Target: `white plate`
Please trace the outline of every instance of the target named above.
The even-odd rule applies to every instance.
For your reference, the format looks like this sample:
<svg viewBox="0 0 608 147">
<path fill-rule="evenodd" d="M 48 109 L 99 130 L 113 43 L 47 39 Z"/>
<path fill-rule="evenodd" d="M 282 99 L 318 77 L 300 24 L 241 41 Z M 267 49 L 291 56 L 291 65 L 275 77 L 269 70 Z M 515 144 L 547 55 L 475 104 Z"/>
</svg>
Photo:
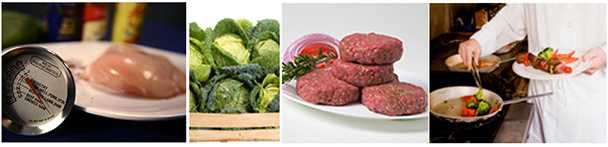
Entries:
<svg viewBox="0 0 608 147">
<path fill-rule="evenodd" d="M 289 81 L 291 82 L 282 85 L 281 92 L 281 98 L 286 98 L 300 104 L 316 109 L 340 115 L 361 118 L 373 119 L 388 120 L 393 120 L 416 119 L 428 117 L 429 109 L 427 105 L 425 112 L 420 113 L 411 115 L 399 116 L 389 116 L 381 114 L 376 113 L 369 110 L 363 105 L 359 103 L 350 104 L 345 106 L 332 106 L 312 104 L 301 99 L 297 94 L 295 86 L 296 81 Z M 405 71 L 399 71 L 396 67 L 395 72 L 399 77 L 399 81 L 411 83 L 415 85 L 420 86 L 424 89 L 427 94 L 428 99 L 428 91 L 426 79 L 418 78 L 421 77 L 413 73 Z"/>
<path fill-rule="evenodd" d="M 80 80 L 75 76 L 76 82 L 76 98 L 75 105 L 79 108 L 88 113 L 101 116 L 112 118 L 128 120 L 158 120 L 169 119 L 186 115 L 186 93 L 172 98 L 161 100 L 148 100 L 139 98 L 135 98 L 112 94 L 101 91 L 90 86 L 86 81 Z M 113 44 L 109 42 L 64 42 L 60 43 L 36 44 L 32 45 L 42 46 L 56 53 L 65 61 L 76 61 L 85 66 L 90 64 L 108 48 Z M 186 71 L 186 56 L 183 54 L 175 53 L 154 48 L 142 46 L 140 44 L 139 48 L 146 52 L 165 56 L 175 65 L 181 70 Z"/>
<path fill-rule="evenodd" d="M 520 64 L 516 62 L 512 65 L 513 71 L 518 75 L 525 78 L 537 80 L 548 80 L 563 79 L 575 76 L 580 74 L 585 70 L 591 66 L 591 62 L 584 62 L 579 58 L 578 60 L 572 63 L 568 64 L 566 64 L 572 68 L 572 73 L 566 74 L 550 74 L 544 71 L 535 68 L 531 66 L 526 66 L 522 64 Z"/>
</svg>

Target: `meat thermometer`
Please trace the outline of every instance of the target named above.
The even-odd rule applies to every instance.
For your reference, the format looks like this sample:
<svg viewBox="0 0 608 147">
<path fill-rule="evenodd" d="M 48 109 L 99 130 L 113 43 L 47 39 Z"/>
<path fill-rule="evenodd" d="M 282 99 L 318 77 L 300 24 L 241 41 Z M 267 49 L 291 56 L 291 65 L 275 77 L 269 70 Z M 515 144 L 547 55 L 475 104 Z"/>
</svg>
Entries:
<svg viewBox="0 0 608 147">
<path fill-rule="evenodd" d="M 74 104 L 75 98 L 75 85 L 73 77 L 68 67 L 58 55 L 42 47 L 34 46 L 21 46 L 8 49 L 2 51 L 2 126 L 13 132 L 19 134 L 30 136 L 44 134 L 58 127 L 65 119 L 69 114 Z"/>
</svg>

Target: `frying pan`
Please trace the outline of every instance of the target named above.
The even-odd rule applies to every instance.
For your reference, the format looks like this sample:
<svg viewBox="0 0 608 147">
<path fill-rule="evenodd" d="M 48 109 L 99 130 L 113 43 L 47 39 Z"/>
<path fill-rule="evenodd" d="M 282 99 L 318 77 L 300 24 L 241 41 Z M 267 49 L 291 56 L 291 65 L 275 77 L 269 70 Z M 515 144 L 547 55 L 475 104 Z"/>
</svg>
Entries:
<svg viewBox="0 0 608 147">
<path fill-rule="evenodd" d="M 471 72 L 471 70 L 468 70 L 466 66 L 464 66 L 463 61 L 463 60 L 459 54 L 455 54 L 445 59 L 444 63 L 448 68 L 450 71 L 461 72 Z M 479 70 L 480 73 L 488 73 L 493 71 L 497 68 L 498 68 L 500 64 L 498 63 L 502 63 L 500 57 L 493 55 L 489 55 L 491 56 L 485 56 L 480 58 L 480 62 L 486 63 L 488 64 L 492 64 L 492 65 L 484 67 L 480 67 Z"/>
<path fill-rule="evenodd" d="M 485 89 L 482 90 L 484 97 L 484 101 L 488 102 L 492 107 L 497 107 L 497 110 L 488 114 L 480 116 L 470 117 L 463 117 L 459 115 L 452 115 L 438 112 L 435 107 L 447 104 L 441 104 L 447 101 L 455 99 L 460 99 L 460 97 L 465 96 L 473 95 L 477 92 L 478 88 L 469 86 L 453 86 L 442 88 L 434 91 L 430 93 L 430 98 L 431 114 L 441 119 L 446 120 L 453 123 L 471 123 L 486 120 L 493 117 L 502 110 L 505 105 L 522 102 L 527 100 L 544 96 L 552 95 L 552 92 L 533 96 L 522 98 L 504 101 L 500 96 L 493 92 L 489 90 Z M 459 111 L 461 109 L 454 109 L 455 111 Z M 452 106 L 455 107 L 463 107 L 460 105 L 458 106 Z"/>
</svg>

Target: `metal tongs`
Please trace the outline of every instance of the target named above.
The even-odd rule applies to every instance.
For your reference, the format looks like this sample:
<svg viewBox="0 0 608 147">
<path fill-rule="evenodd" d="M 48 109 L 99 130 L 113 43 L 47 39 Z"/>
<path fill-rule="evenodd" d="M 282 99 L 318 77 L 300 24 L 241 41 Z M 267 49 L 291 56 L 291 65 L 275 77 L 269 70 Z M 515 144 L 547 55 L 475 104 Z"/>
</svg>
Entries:
<svg viewBox="0 0 608 147">
<path fill-rule="evenodd" d="M 479 89 L 480 90 L 482 89 L 481 78 L 481 76 L 480 76 L 478 67 L 474 64 L 472 64 L 472 69 L 473 71 L 471 72 L 475 81 L 477 86 Z"/>
<path fill-rule="evenodd" d="M 480 90 L 482 89 L 481 82 L 481 78 L 480 76 L 478 67 L 474 64 L 470 64 L 472 65 L 472 73 L 474 78 L 477 85 Z M 498 66 L 503 63 L 506 63 L 512 61 L 516 59 L 515 57 L 511 57 L 513 58 L 510 58 L 503 60 L 500 61 L 495 65 Z M 473 60 L 472 62 L 474 62 Z"/>
</svg>

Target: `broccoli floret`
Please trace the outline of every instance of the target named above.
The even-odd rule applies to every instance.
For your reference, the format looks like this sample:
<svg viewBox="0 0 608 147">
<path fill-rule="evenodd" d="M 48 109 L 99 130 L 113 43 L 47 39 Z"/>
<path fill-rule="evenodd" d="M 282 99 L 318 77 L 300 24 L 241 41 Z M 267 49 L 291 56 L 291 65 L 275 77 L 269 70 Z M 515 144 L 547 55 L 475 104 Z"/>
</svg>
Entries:
<svg viewBox="0 0 608 147">
<path fill-rule="evenodd" d="M 487 114 L 489 112 L 490 106 L 487 102 L 483 101 L 480 101 L 476 110 L 477 114 L 477 116 L 479 116 Z"/>
</svg>

